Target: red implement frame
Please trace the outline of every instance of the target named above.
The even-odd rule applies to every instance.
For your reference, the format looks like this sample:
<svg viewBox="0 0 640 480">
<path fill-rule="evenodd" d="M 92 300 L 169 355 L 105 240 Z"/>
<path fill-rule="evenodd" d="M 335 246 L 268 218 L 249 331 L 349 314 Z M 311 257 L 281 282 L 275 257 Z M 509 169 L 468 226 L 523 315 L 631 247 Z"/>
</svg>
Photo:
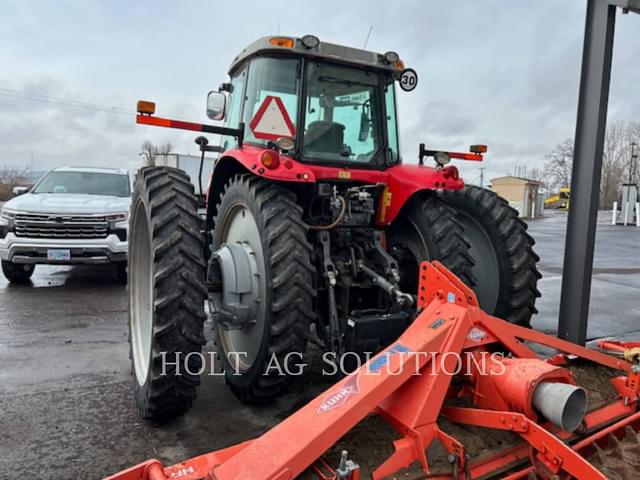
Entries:
<svg viewBox="0 0 640 480">
<path fill-rule="evenodd" d="M 151 460 L 113 476 L 107 480 L 162 480 L 173 478 L 188 480 L 270 479 L 285 480 L 294 478 L 313 465 L 319 478 L 336 478 L 322 473 L 315 462 L 345 434 L 370 413 L 378 413 L 403 436 L 394 442 L 394 453 L 381 464 L 373 474 L 374 479 L 384 478 L 418 460 L 426 475 L 431 475 L 426 450 L 437 439 L 453 457 L 461 478 L 472 478 L 511 471 L 509 479 L 524 478 L 534 469 L 544 475 L 570 475 L 578 479 L 603 479 L 607 478 L 579 454 L 614 430 L 639 427 L 638 399 L 640 392 L 640 373 L 626 361 L 521 327 L 513 325 L 484 313 L 479 307 L 474 292 L 438 262 L 421 264 L 419 291 L 419 305 L 423 310 L 398 341 L 259 438 L 225 449 L 203 455 L 169 467 L 163 467 L 157 460 Z M 511 352 L 514 363 L 523 358 L 530 363 L 539 357 L 529 346 L 531 342 L 558 350 L 559 354 L 541 363 L 546 371 L 552 366 L 558 366 L 570 355 L 621 371 L 624 375 L 612 381 L 620 396 L 602 408 L 588 412 L 578 433 L 571 434 L 535 417 L 535 413 L 512 410 L 481 408 L 445 407 L 445 399 L 467 394 L 471 387 L 454 387 L 452 380 L 458 360 L 458 355 L 498 349 Z M 487 460 L 469 461 L 461 439 L 454 438 L 439 428 L 437 421 L 441 414 L 456 423 L 517 432 L 524 442 Z M 455 478 L 447 475 L 433 478 Z"/>
</svg>

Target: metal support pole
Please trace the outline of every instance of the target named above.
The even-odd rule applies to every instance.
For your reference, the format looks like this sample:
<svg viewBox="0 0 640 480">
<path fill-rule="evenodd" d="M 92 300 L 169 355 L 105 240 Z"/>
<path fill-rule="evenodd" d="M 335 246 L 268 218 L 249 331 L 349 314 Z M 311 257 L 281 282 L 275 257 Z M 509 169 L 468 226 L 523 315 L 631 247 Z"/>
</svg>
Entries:
<svg viewBox="0 0 640 480">
<path fill-rule="evenodd" d="M 588 0 L 587 8 L 577 122 L 571 185 L 571 201 L 567 229 L 558 333 L 559 338 L 585 345 L 588 320 L 591 283 L 604 138 L 607 112 L 615 23 L 616 7 L 603 0 Z"/>
</svg>

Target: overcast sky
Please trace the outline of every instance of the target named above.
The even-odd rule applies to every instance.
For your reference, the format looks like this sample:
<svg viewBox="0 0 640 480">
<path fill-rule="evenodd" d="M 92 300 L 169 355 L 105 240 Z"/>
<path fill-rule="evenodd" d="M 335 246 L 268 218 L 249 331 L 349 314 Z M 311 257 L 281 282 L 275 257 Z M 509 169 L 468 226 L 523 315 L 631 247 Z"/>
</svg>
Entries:
<svg viewBox="0 0 640 480">
<path fill-rule="evenodd" d="M 134 111 L 136 99 L 156 100 L 158 115 L 204 122 L 205 93 L 225 80 L 230 60 L 249 43 L 260 36 L 278 33 L 296 35 L 311 33 L 326 41 L 362 47 L 370 25 L 374 28 L 367 48 L 381 52 L 395 50 L 419 75 L 419 87 L 411 93 L 399 93 L 401 142 L 405 162 L 415 162 L 418 142 L 442 149 L 466 149 L 470 143 L 489 143 L 486 178 L 513 172 L 515 165 L 541 166 L 549 149 L 574 134 L 585 9 L 584 0 L 557 0 L 515 1 L 498 0 L 332 1 L 174 1 L 0 0 L 0 166 L 28 166 L 33 155 L 34 169 L 40 170 L 66 164 L 138 167 L 140 146 L 146 138 L 155 142 L 171 141 L 178 153 L 195 153 L 194 133 L 136 125 L 132 114 L 111 113 L 18 98 L 25 95 L 60 98 Z M 640 121 L 640 15 L 618 15 L 609 114 L 609 120 Z M 469 181 L 478 181 L 478 164 L 463 167 Z"/>
</svg>

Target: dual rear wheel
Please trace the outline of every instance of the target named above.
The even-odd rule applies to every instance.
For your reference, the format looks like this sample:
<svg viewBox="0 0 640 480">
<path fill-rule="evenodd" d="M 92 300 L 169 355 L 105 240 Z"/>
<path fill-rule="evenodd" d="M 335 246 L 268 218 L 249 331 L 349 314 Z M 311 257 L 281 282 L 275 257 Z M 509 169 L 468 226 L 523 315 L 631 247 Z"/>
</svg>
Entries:
<svg viewBox="0 0 640 480">
<path fill-rule="evenodd" d="M 532 315 L 536 313 L 535 302 L 540 295 L 535 284 L 541 276 L 536 266 L 539 258 L 533 250 L 534 240 L 527 232 L 527 225 L 507 202 L 492 191 L 474 186 L 467 186 L 462 190 L 441 192 L 436 195 L 430 192 L 413 198 L 387 232 L 391 253 L 399 259 L 403 277 L 402 287 L 413 294 L 417 291 L 418 265 L 423 260 L 438 260 L 474 289 L 481 307 L 488 313 L 518 325 L 529 327 Z"/>
</svg>

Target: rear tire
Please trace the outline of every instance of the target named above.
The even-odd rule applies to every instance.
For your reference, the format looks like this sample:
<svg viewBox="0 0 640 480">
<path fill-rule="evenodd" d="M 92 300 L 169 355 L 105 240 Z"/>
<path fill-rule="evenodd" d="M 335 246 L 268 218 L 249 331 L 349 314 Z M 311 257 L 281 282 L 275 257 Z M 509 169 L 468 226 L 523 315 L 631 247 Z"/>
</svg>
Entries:
<svg viewBox="0 0 640 480">
<path fill-rule="evenodd" d="M 130 224 L 129 267 L 129 314 L 130 350 L 135 398 L 139 413 L 144 418 L 165 419 L 187 411 L 196 397 L 196 390 L 202 368 L 201 347 L 205 342 L 203 333 L 205 290 L 203 252 L 196 198 L 188 176 L 181 170 L 164 167 L 145 167 L 139 171 L 132 200 Z"/>
<path fill-rule="evenodd" d="M 473 262 L 469 253 L 469 246 L 462 236 L 463 228 L 456 220 L 455 211 L 444 203 L 434 193 L 428 192 L 412 198 L 386 232 L 389 251 L 398 260 L 401 276 L 400 285 L 403 291 L 415 294 L 417 291 L 419 262 L 438 260 L 469 286 L 475 286 L 475 280 L 472 274 Z"/>
<path fill-rule="evenodd" d="M 533 250 L 534 240 L 527 232 L 527 224 L 518 217 L 518 212 L 510 206 L 507 201 L 492 191 L 474 186 L 467 186 L 462 190 L 441 192 L 441 198 L 458 212 L 458 220 L 465 228 L 463 235 L 471 247 L 470 253 L 475 263 L 472 273 L 479 282 L 475 289 L 480 305 L 486 312 L 518 325 L 529 326 L 532 315 L 536 313 L 535 302 L 540 293 L 537 288 L 537 281 L 541 277 L 536 264 L 540 260 Z"/>
<path fill-rule="evenodd" d="M 9 282 L 16 283 L 28 283 L 33 274 L 36 266 L 32 264 L 23 264 L 2 260 L 1 262 L 2 272 Z"/>
<path fill-rule="evenodd" d="M 310 260 L 312 247 L 307 238 L 307 228 L 302 220 L 302 209 L 297 203 L 293 193 L 270 182 L 250 175 L 236 175 L 226 186 L 218 206 L 213 235 L 212 252 L 226 243 L 245 243 L 254 252 L 259 280 L 259 302 L 256 315 L 256 323 L 241 330 L 226 331 L 220 323 L 215 325 L 218 354 L 223 363 L 227 382 L 234 394 L 242 401 L 248 403 L 263 403 L 281 395 L 285 390 L 297 365 L 302 364 L 308 330 L 313 317 L 313 300 L 315 293 L 313 286 L 314 268 Z"/>
</svg>

